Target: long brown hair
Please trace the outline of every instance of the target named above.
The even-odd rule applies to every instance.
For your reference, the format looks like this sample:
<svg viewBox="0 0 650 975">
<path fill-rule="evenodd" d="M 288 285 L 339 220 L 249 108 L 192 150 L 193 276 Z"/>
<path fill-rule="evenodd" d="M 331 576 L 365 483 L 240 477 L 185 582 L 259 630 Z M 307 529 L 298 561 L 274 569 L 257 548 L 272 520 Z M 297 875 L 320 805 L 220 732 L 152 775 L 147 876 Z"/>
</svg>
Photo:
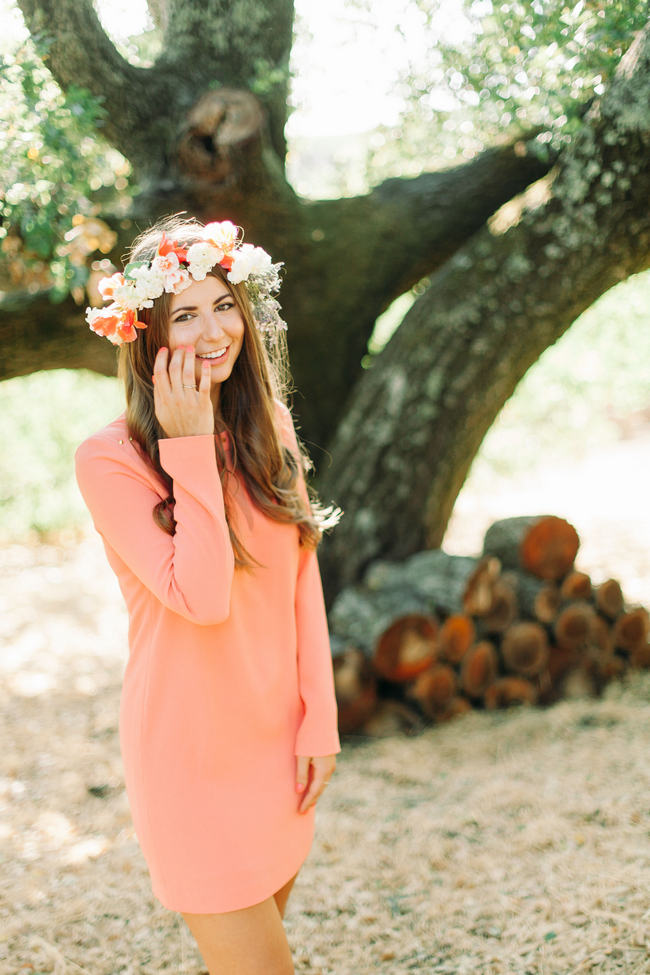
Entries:
<svg viewBox="0 0 650 975">
<path fill-rule="evenodd" d="M 239 471 L 254 502 L 265 515 L 279 522 L 298 524 L 300 543 L 315 549 L 325 530 L 337 523 L 341 511 L 323 507 L 309 487 L 310 507 L 306 506 L 298 488 L 298 461 L 305 474 L 313 465 L 298 439 L 298 458 L 283 444 L 278 426 L 276 399 L 286 406 L 290 380 L 285 332 L 260 333 L 254 319 L 245 284 L 233 284 L 228 281 L 224 269 L 217 265 L 208 273 L 223 281 L 231 293 L 244 322 L 243 343 L 229 378 L 221 385 L 219 400 L 222 428 L 228 431 L 232 448 L 231 469 Z M 155 358 L 159 349 L 168 344 L 170 294 L 164 292 L 149 308 L 140 310 L 138 316 L 148 327 L 137 330 L 137 339 L 119 347 L 118 375 L 124 384 L 126 399 L 126 420 L 130 436 L 166 486 L 169 495 L 152 509 L 153 518 L 163 531 L 174 535 L 172 479 L 160 465 L 158 440 L 165 436 L 155 414 L 152 377 Z M 203 224 L 194 219 L 177 214 L 161 219 L 135 239 L 125 261 L 148 261 L 154 258 L 163 233 L 184 247 L 198 240 Z M 225 490 L 226 514 L 236 565 L 250 569 L 256 562 L 238 538 L 228 516 L 228 496 Z M 221 437 L 216 436 L 215 447 L 221 480 L 225 489 L 228 471 Z"/>
</svg>

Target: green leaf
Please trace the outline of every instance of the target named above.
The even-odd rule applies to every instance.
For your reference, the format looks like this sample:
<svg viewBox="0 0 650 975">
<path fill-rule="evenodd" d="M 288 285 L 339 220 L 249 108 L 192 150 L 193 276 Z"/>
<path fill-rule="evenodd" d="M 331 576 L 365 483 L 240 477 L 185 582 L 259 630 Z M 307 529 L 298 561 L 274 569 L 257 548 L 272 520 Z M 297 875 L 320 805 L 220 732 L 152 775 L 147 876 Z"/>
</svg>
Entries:
<svg viewBox="0 0 650 975">
<path fill-rule="evenodd" d="M 127 264 L 126 268 L 124 270 L 124 277 L 127 279 L 132 279 L 132 273 L 135 269 L 148 266 L 149 262 L 145 261 L 135 261 Z"/>
</svg>

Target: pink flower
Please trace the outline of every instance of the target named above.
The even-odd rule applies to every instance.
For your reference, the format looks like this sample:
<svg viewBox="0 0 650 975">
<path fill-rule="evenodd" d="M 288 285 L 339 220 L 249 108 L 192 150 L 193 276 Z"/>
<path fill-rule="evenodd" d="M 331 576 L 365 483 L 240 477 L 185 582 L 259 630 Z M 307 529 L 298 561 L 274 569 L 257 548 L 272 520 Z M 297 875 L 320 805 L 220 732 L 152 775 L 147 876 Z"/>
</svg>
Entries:
<svg viewBox="0 0 650 975">
<path fill-rule="evenodd" d="M 191 276 L 188 270 L 180 267 L 167 273 L 165 279 L 165 290 L 169 293 L 179 294 L 190 286 L 192 282 Z"/>
</svg>

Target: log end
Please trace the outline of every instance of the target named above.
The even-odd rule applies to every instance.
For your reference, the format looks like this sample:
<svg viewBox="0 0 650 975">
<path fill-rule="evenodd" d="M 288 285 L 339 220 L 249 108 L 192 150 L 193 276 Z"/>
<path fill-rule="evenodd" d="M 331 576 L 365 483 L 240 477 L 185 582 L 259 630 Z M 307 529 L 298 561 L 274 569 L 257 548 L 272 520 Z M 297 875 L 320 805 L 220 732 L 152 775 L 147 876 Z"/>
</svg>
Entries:
<svg viewBox="0 0 650 975">
<path fill-rule="evenodd" d="M 398 683 L 404 682 L 412 679 L 430 667 L 436 658 L 437 650 L 438 621 L 434 616 L 412 613 L 398 618 L 381 634 L 376 643 L 373 660 L 375 668 L 378 674 L 388 680 Z"/>
<path fill-rule="evenodd" d="M 334 681 L 338 712 L 338 728 L 341 733 L 350 733 L 360 728 L 376 708 L 377 696 L 376 679 L 370 664 L 362 650 L 355 647 L 347 647 L 344 651 L 333 659 Z"/>
<path fill-rule="evenodd" d="M 471 698 L 481 698 L 487 689 L 493 682 L 496 676 L 498 665 L 497 655 L 494 645 L 489 641 L 483 640 L 474 644 L 465 656 L 461 664 L 460 685 L 463 691 Z"/>
<path fill-rule="evenodd" d="M 524 534 L 520 544 L 520 557 L 522 567 L 540 578 L 550 581 L 564 578 L 573 566 L 579 546 L 579 537 L 575 528 L 565 519 L 552 515 L 542 517 Z"/>
<path fill-rule="evenodd" d="M 487 709 L 505 708 L 510 706 L 526 704 L 531 705 L 536 703 L 538 694 L 537 690 L 533 684 L 525 678 L 513 677 L 504 677 L 495 681 L 485 692 L 485 705 Z"/>
</svg>

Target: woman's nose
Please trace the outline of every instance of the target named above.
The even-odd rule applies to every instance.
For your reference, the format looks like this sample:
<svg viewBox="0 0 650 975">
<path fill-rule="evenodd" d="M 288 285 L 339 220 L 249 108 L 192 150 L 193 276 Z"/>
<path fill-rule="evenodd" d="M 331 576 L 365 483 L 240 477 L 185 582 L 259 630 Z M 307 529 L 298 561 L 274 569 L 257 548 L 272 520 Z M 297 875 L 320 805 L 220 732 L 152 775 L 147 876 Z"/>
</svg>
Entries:
<svg viewBox="0 0 650 975">
<path fill-rule="evenodd" d="M 226 334 L 220 322 L 219 315 L 213 311 L 208 311 L 203 319 L 203 332 L 211 337 L 220 337 Z"/>
</svg>

